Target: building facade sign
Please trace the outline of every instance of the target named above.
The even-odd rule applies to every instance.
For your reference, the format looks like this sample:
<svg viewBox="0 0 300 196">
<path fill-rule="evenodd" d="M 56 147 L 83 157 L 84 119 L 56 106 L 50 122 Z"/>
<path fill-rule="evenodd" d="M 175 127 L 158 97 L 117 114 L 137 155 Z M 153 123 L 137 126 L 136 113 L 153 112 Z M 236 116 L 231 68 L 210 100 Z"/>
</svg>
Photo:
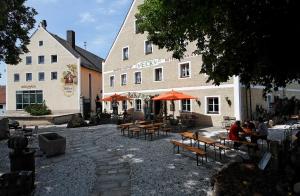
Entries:
<svg viewBox="0 0 300 196">
<path fill-rule="evenodd" d="M 165 63 L 176 61 L 178 61 L 179 60 L 171 57 L 170 58 L 160 59 L 153 59 L 145 61 L 139 62 L 133 65 L 122 66 L 122 68 L 119 68 L 111 70 L 107 72 L 102 72 L 105 74 L 109 74 L 118 71 L 123 71 L 133 69 L 142 69 L 152 67 Z M 192 54 L 189 55 L 189 54 L 184 55 L 184 58 L 189 58 L 198 56 L 200 55 L 196 54 L 192 53 Z"/>
<path fill-rule="evenodd" d="M 131 66 L 131 69 L 141 69 L 151 67 L 156 66 L 165 62 L 167 61 L 164 59 L 151 59 L 153 60 L 143 61 Z"/>
<path fill-rule="evenodd" d="M 36 87 L 36 85 L 22 85 L 21 88 L 24 89 L 35 89 Z"/>
<path fill-rule="evenodd" d="M 69 64 L 68 66 L 67 64 L 67 71 L 64 71 L 61 80 L 63 84 L 63 89 L 65 96 L 69 97 L 73 96 L 75 90 L 78 83 L 77 72 L 77 65 L 73 64 Z"/>
</svg>

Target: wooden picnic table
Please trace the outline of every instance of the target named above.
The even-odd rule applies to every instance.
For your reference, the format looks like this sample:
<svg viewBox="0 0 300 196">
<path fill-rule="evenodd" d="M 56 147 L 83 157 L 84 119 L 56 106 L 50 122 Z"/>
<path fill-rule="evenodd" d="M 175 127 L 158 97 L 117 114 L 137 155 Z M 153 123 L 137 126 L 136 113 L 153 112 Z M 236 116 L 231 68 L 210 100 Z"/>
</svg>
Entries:
<svg viewBox="0 0 300 196">
<path fill-rule="evenodd" d="M 128 130 L 128 134 L 129 136 L 129 128 L 132 124 L 133 126 L 133 123 L 123 123 L 125 124 L 120 124 L 119 127 L 121 128 L 121 132 L 124 136 L 125 132 L 125 128 L 126 129 Z"/>
<path fill-rule="evenodd" d="M 144 131 L 145 139 L 146 140 L 147 131 L 149 128 L 153 128 L 153 125 L 151 124 L 143 124 L 141 125 L 137 125 L 137 127 Z"/>
<path fill-rule="evenodd" d="M 203 142 L 205 147 L 205 153 L 206 151 L 206 146 L 207 144 L 210 145 L 214 146 L 215 142 L 216 143 L 218 142 L 215 140 L 204 136 L 198 135 L 198 138 L 196 138 L 193 132 L 187 131 L 189 132 L 184 132 L 179 134 L 181 135 L 183 139 L 186 138 L 190 139 L 191 141 L 192 139 L 198 142 L 198 148 L 199 146 L 199 142 Z"/>
<path fill-rule="evenodd" d="M 139 121 L 135 124 L 137 124 L 141 125 L 151 123 L 148 121 Z"/>
<path fill-rule="evenodd" d="M 195 140 L 197 142 L 198 146 L 198 148 L 200 147 L 199 144 L 200 142 L 204 143 L 204 152 L 207 152 L 207 147 L 205 146 L 209 145 L 214 147 L 215 155 L 215 160 L 216 158 L 216 146 L 219 149 L 220 153 L 220 160 L 221 158 L 221 151 L 223 150 L 225 155 L 225 150 L 227 150 L 230 148 L 226 146 L 211 138 L 206 137 L 204 136 L 198 135 L 198 137 L 196 138 L 194 133 L 190 131 L 187 131 L 179 134 L 182 136 L 182 140 L 184 140 L 186 138 L 190 139 L 191 143 L 191 147 L 192 145 L 192 140 Z"/>
</svg>

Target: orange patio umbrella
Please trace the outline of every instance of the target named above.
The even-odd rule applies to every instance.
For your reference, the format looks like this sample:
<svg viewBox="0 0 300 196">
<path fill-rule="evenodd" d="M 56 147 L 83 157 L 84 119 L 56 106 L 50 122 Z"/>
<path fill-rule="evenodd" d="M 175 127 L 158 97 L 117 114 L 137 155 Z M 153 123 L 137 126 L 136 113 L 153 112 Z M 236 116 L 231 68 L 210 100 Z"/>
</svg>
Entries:
<svg viewBox="0 0 300 196">
<path fill-rule="evenodd" d="M 113 94 L 115 95 L 112 95 L 108 97 L 106 97 L 100 100 L 101 101 L 110 101 L 108 102 L 116 101 L 120 101 L 131 100 L 131 98 L 129 98 L 129 97 L 117 94 Z"/>
<path fill-rule="evenodd" d="M 176 100 L 193 99 L 197 99 L 196 97 L 189 95 L 179 92 L 173 90 L 171 91 L 170 91 L 166 93 L 165 93 L 153 98 L 152 100 L 163 100 L 168 101 L 168 100 L 172 101 Z M 174 110 L 173 112 L 173 117 L 174 115 Z"/>
<path fill-rule="evenodd" d="M 173 91 L 168 91 L 170 92 L 165 93 L 153 98 L 152 100 L 176 100 L 193 99 L 197 99 L 196 97 L 189 95 L 179 92 L 172 90 Z"/>
</svg>

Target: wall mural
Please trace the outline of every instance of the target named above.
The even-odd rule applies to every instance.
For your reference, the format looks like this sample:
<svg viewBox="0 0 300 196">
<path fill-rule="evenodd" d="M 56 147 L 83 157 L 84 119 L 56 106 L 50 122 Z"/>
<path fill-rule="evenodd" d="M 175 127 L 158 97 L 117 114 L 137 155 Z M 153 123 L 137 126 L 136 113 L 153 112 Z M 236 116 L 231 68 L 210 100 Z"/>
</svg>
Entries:
<svg viewBox="0 0 300 196">
<path fill-rule="evenodd" d="M 75 90 L 78 83 L 78 79 L 77 74 L 78 76 L 77 69 L 77 65 L 75 64 L 70 64 L 68 65 L 67 66 L 67 71 L 64 71 L 62 76 L 61 81 L 63 84 L 63 89 L 65 96 L 69 97 L 73 95 Z"/>
</svg>

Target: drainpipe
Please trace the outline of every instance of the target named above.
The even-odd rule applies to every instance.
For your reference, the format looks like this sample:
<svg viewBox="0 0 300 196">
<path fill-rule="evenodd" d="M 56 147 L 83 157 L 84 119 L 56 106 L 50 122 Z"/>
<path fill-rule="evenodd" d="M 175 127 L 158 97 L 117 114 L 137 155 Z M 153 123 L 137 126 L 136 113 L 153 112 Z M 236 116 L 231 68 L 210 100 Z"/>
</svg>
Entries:
<svg viewBox="0 0 300 196">
<path fill-rule="evenodd" d="M 251 90 L 251 86 L 250 84 L 249 91 L 249 95 L 250 109 L 250 116 L 251 120 L 253 120 L 252 107 L 252 99 Z"/>
<path fill-rule="evenodd" d="M 241 120 L 241 92 L 240 81 L 239 76 L 234 76 L 234 105 L 234 113 L 236 120 Z"/>
</svg>

